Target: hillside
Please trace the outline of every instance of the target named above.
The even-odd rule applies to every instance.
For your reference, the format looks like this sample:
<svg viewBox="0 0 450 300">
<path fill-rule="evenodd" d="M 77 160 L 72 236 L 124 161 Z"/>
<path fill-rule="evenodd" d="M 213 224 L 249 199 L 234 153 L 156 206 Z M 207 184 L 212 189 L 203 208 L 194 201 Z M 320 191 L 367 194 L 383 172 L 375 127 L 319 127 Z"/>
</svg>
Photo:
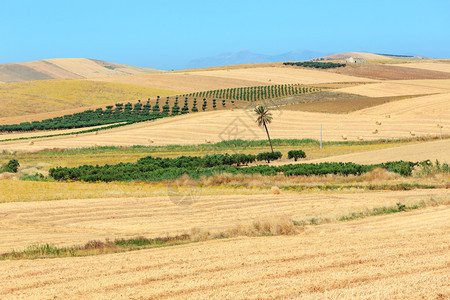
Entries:
<svg viewBox="0 0 450 300">
<path fill-rule="evenodd" d="M 356 58 L 360 58 L 368 60 L 371 59 L 379 59 L 383 60 L 388 59 L 393 59 L 393 57 L 389 56 L 371 53 L 357 52 L 344 52 L 342 53 L 338 53 L 326 56 L 321 57 L 318 59 L 322 58 L 325 60 L 344 60 L 350 57 Z"/>
<path fill-rule="evenodd" d="M 137 67 L 121 64 L 117 64 L 98 60 L 82 58 L 60 58 L 58 59 L 50 59 L 27 62 L 2 64 L 0 66 L 0 83 L 6 83 L 28 81 L 38 80 L 59 79 L 107 77 L 140 74 L 158 71 L 155 69 Z"/>
<path fill-rule="evenodd" d="M 158 96 L 167 96 L 177 94 L 180 92 L 140 86 L 129 84 L 102 82 L 98 82 L 81 79 L 68 79 L 66 80 L 46 80 L 1 84 L 0 87 L 0 118 L 5 117 L 24 116 L 82 108 L 108 104 L 113 104 L 117 102 L 124 102 Z M 36 118 L 31 118 L 34 120 L 62 115 L 68 112 L 61 112 L 50 116 L 42 115 Z"/>
</svg>

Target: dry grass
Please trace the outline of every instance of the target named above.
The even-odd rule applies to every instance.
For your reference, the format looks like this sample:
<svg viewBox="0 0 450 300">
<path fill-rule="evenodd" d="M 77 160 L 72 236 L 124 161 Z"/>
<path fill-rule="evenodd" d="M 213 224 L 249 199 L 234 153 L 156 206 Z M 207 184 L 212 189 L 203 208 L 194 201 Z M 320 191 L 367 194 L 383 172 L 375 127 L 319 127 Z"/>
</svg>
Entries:
<svg viewBox="0 0 450 300">
<path fill-rule="evenodd" d="M 414 62 L 402 64 L 398 64 L 397 66 L 402 67 L 418 69 L 435 71 L 444 72 L 450 73 L 450 65 L 447 61 L 447 63 L 436 61 L 432 61 L 434 62 Z"/>
<path fill-rule="evenodd" d="M 173 236 L 185 233 L 192 228 L 198 228 L 214 234 L 235 226 L 273 218 L 299 218 L 303 216 L 315 216 L 333 213 L 341 216 L 361 208 L 370 208 L 384 206 L 394 206 L 398 201 L 408 205 L 432 198 L 438 201 L 449 200 L 449 191 L 444 189 L 372 192 L 366 191 L 348 191 L 318 192 L 314 189 L 301 193 L 284 191 L 280 194 L 272 194 L 270 189 L 250 188 L 233 188 L 222 186 L 211 187 L 173 186 L 172 184 L 152 186 L 142 183 L 132 187 L 122 184 L 103 184 L 103 191 L 100 184 L 61 184 L 34 182 L 28 184 L 30 197 L 32 190 L 46 197 L 55 196 L 60 201 L 12 202 L 0 203 L 1 218 L 0 225 L 3 229 L 0 239 L 0 250 L 7 251 L 12 248 L 19 249 L 35 243 L 43 244 L 50 243 L 60 246 L 80 245 L 90 240 L 122 238 L 129 238 L 137 236 L 156 237 L 167 235 Z M 73 199 L 84 192 L 82 187 L 91 192 L 95 191 L 101 198 Z M 24 194 L 24 186 L 13 184 L 8 188 L 17 190 L 19 194 Z M 6 201 L 14 201 L 15 193 L 11 195 Z"/>
<path fill-rule="evenodd" d="M 450 90 L 450 80 L 397 80 L 393 81 L 387 81 L 376 83 L 338 89 L 335 91 L 356 94 L 371 97 L 386 97 L 410 95 L 420 95 L 431 94 L 448 93 Z"/>
<path fill-rule="evenodd" d="M 162 119 L 150 122 L 141 123 L 105 131 L 95 135 L 91 134 L 36 140 L 34 145 L 29 145 L 27 141 L 18 141 L 5 144 L 0 142 L 0 150 L 33 152 L 45 149 L 60 148 L 72 148 L 102 146 L 118 146 L 149 145 L 149 138 L 154 142 L 150 144 L 155 146 L 172 145 L 183 145 L 204 144 L 206 140 L 216 143 L 220 141 L 237 139 L 248 140 L 264 140 L 267 136 L 265 130 L 255 125 L 253 112 L 249 110 L 228 110 L 197 113 Z M 342 135 L 347 135 L 349 141 L 357 141 L 360 136 L 366 141 L 379 139 L 410 138 L 413 130 L 417 137 L 425 136 L 434 137 L 439 136 L 439 129 L 436 125 L 439 121 L 438 117 L 432 118 L 428 116 L 415 117 L 401 116 L 385 119 L 381 127 L 377 127 L 378 134 L 372 134 L 380 115 L 366 115 L 360 114 L 338 115 L 280 110 L 273 110 L 274 121 L 270 124 L 269 129 L 272 139 L 298 139 L 311 138 L 316 140 L 320 139 L 320 127 L 322 123 L 324 141 L 342 141 Z M 444 136 L 449 134 L 450 120 L 442 117 L 442 132 Z"/>
<path fill-rule="evenodd" d="M 47 80 L 27 82 L 4 84 L 0 85 L 0 117 L 19 116 L 40 113 L 59 111 L 73 108 L 86 107 L 103 104 L 113 104 L 119 102 L 135 101 L 138 99 L 145 99 L 159 95 L 162 96 L 174 95 L 180 93 L 176 91 L 142 87 L 130 84 L 124 84 L 100 82 L 72 79 L 74 80 Z"/>
<path fill-rule="evenodd" d="M 421 118 L 434 118 L 438 124 L 439 119 L 446 120 L 450 120 L 450 93 L 445 93 L 443 94 L 432 95 L 406 99 L 380 105 L 351 113 L 355 115 L 376 116 L 384 117 L 388 116 L 392 117 Z"/>
<path fill-rule="evenodd" d="M 449 207 L 440 207 L 371 218 L 349 222 L 309 227 L 300 235 L 226 239 L 180 246 L 90 257 L 26 261 L 1 261 L 0 281 L 9 283 L 0 287 L 1 298 L 33 297 L 48 298 L 58 297 L 69 298 L 87 297 L 92 298 L 207 298 L 216 297 L 232 299 L 241 298 L 359 298 L 364 299 L 423 298 L 444 299 L 449 296 L 448 267 L 450 262 L 448 238 Z"/>
</svg>

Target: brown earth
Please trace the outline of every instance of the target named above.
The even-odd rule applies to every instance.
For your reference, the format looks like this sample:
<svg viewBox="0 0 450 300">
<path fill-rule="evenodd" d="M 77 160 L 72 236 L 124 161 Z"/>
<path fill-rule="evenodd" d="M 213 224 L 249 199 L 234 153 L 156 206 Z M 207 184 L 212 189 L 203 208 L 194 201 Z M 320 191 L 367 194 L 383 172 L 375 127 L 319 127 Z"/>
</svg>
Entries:
<svg viewBox="0 0 450 300">
<path fill-rule="evenodd" d="M 369 78 L 381 80 L 407 80 L 430 79 L 450 79 L 450 73 L 439 68 L 434 69 L 432 68 L 427 69 L 418 67 L 420 64 L 397 64 L 393 65 L 369 63 L 356 63 L 354 64 L 347 64 L 347 66 L 342 68 L 327 69 L 327 71 L 339 74 Z M 418 68 L 412 67 L 405 68 L 404 66 L 409 66 L 412 65 L 416 66 Z"/>
<path fill-rule="evenodd" d="M 369 218 L 343 223 L 308 227 L 300 235 L 248 238 L 238 238 L 205 242 L 172 247 L 87 257 L 18 261 L 0 261 L 0 283 L 0 296 L 4 299 L 27 298 L 62 298 L 66 299 L 93 298 L 101 299 L 132 298 L 170 299 L 177 298 L 225 298 L 229 299 L 248 298 L 297 298 L 320 299 L 328 298 L 389 299 L 445 299 L 450 297 L 449 272 L 450 265 L 449 206 L 441 206 L 428 209 Z"/>
</svg>

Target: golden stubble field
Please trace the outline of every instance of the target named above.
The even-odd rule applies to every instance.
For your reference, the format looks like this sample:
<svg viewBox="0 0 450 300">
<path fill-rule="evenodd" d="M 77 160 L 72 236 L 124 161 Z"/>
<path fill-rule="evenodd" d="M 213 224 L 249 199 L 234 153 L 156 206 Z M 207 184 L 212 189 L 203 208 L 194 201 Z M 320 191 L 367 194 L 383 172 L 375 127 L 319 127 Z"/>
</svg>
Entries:
<svg viewBox="0 0 450 300">
<path fill-rule="evenodd" d="M 215 297 L 231 299 L 297 298 L 320 299 L 354 298 L 363 299 L 447 299 L 450 295 L 449 275 L 450 261 L 450 242 L 448 230 L 450 226 L 449 206 L 441 206 L 422 210 L 341 223 L 307 227 L 299 235 L 249 238 L 245 237 L 205 242 L 173 247 L 87 257 L 24 261 L 1 261 L 0 285 L 0 296 L 4 299 L 27 298 L 88 298 L 105 299 L 138 298 L 165 299 L 170 298 L 206 298 Z"/>
<path fill-rule="evenodd" d="M 194 228 L 215 233 L 231 228 L 237 225 L 249 226 L 256 221 L 269 221 L 276 218 L 297 219 L 316 216 L 337 218 L 362 209 L 387 206 L 394 206 L 398 202 L 410 205 L 418 204 L 421 200 L 427 201 L 432 198 L 437 201 L 445 201 L 450 199 L 450 193 L 447 189 L 386 192 L 315 192 L 303 193 L 285 192 L 281 194 L 270 194 L 270 191 L 262 192 L 255 190 L 254 195 L 244 195 L 236 191 L 234 195 L 201 195 L 202 191 L 193 188 L 193 195 L 183 195 L 167 189 L 165 196 L 142 198 L 111 198 L 24 202 L 0 203 L 2 234 L 0 238 L 0 251 L 4 252 L 13 249 L 20 249 L 32 244 L 54 244 L 58 246 L 67 246 L 84 244 L 88 241 L 141 236 L 150 237 L 172 236 L 189 232 Z"/>
<path fill-rule="evenodd" d="M 0 204 L 0 252 L 23 248 L 35 243 L 48 243 L 60 246 L 82 245 L 88 241 L 141 236 L 160 237 L 188 232 L 218 232 L 239 226 L 251 226 L 255 221 L 298 220 L 316 217 L 332 220 L 329 224 L 299 227 L 295 235 L 287 236 L 241 237 L 206 241 L 170 247 L 84 257 L 28 260 L 0 260 L 0 299 L 29 298 L 153 298 L 300 298 L 320 299 L 327 298 L 399 299 L 412 298 L 445 299 L 450 297 L 450 225 L 449 190 L 444 188 L 381 192 L 352 190 L 329 192 L 309 191 L 272 193 L 270 189 L 214 187 L 202 194 L 198 190 L 186 203 L 183 196 L 161 186 L 131 187 L 117 183 L 108 190 L 108 184 L 37 182 L 18 182 L 11 178 L 3 181 L 2 187 L 21 188 L 32 185 L 37 194 L 27 197 L 24 190 L 17 201 L 12 197 Z M 367 84 L 344 88 L 339 91 L 377 97 L 382 96 L 436 94 L 397 101 L 347 114 L 331 114 L 273 110 L 274 120 L 269 127 L 272 138 L 285 139 L 319 138 L 322 124 L 324 141 L 348 141 L 401 138 L 439 135 L 440 129 L 437 125 L 442 118 L 442 133 L 447 136 L 450 123 L 449 80 L 395 80 L 383 81 L 314 70 L 262 66 L 258 68 L 234 68 L 101 78 L 97 80 L 127 83 L 186 92 L 219 88 L 269 84 L 300 83 L 363 82 Z M 0 142 L 0 150 L 34 152 L 49 148 L 74 148 L 107 145 L 136 145 L 207 144 L 231 139 L 266 140 L 265 131 L 255 125 L 253 113 L 249 110 L 237 109 L 184 115 L 95 133 L 64 137 L 36 139 L 32 145 L 28 141 Z M 392 160 L 412 160 L 437 159 L 450 162 L 450 140 L 410 144 L 370 152 L 328 157 L 324 160 L 347 161 L 370 163 Z M 436 205 L 421 209 L 345 222 L 336 221 L 342 216 L 372 208 L 394 206 L 398 203 L 413 205 L 422 201 Z M 423 183 L 446 181 L 444 174 L 437 179 L 430 175 Z M 441 65 L 438 70 L 433 66 L 426 70 L 446 72 Z M 90 153 L 89 161 L 94 161 L 97 154 Z M 396 184 L 396 180 L 385 179 L 390 184 Z M 51 197 L 45 193 L 52 188 Z"/>
<path fill-rule="evenodd" d="M 70 148 L 119 145 L 125 146 L 140 145 L 163 145 L 178 144 L 182 145 L 195 144 L 215 143 L 225 140 L 239 139 L 248 140 L 263 140 L 267 138 L 265 131 L 256 125 L 252 110 L 237 110 L 202 112 L 131 125 L 126 127 L 93 133 L 33 140 L 34 144 L 30 145 L 28 141 L 14 141 L 0 143 L 0 150 L 35 151 L 54 148 Z M 402 112 L 400 107 L 397 115 L 391 114 L 388 119 L 385 114 L 375 114 L 371 110 L 367 114 L 357 113 L 336 115 L 332 114 L 277 110 L 273 111 L 274 120 L 269 126 L 270 135 L 272 139 L 302 139 L 307 138 L 320 139 L 320 128 L 322 124 L 322 136 L 324 141 L 342 141 L 346 139 L 350 141 L 418 137 L 418 136 L 433 137 L 439 136 L 441 129 L 437 126 L 442 119 L 442 135 L 449 134 L 450 118 L 445 110 L 440 115 L 430 115 L 426 114 L 419 116 L 412 110 L 409 115 Z M 447 107 L 450 102 L 433 97 L 429 97 L 430 108 L 434 101 L 439 102 L 436 107 L 442 104 Z M 402 101 L 385 104 L 390 107 L 382 112 L 394 111 L 397 102 L 403 107 Z M 6 139 L 8 134 L 1 137 Z"/>
</svg>

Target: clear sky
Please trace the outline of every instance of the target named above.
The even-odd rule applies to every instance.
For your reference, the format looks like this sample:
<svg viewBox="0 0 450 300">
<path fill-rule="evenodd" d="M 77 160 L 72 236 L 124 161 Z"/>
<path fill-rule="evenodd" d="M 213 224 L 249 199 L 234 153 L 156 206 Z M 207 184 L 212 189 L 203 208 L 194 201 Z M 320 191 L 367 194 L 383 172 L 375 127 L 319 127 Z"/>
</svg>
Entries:
<svg viewBox="0 0 450 300">
<path fill-rule="evenodd" d="M 202 1 L 192 1 L 84 0 L 0 0 L 0 63 L 19 62 L 51 58 L 63 58 L 84 57 L 145 67 L 152 67 L 166 70 L 183 68 L 190 60 L 244 49 L 257 53 L 273 55 L 296 50 L 306 49 L 329 53 L 352 51 L 363 51 L 381 53 L 419 55 L 444 58 L 450 58 L 450 0 L 405 1 L 401 0 L 342 1 L 309 0 L 249 1 L 242 0 Z"/>
</svg>

